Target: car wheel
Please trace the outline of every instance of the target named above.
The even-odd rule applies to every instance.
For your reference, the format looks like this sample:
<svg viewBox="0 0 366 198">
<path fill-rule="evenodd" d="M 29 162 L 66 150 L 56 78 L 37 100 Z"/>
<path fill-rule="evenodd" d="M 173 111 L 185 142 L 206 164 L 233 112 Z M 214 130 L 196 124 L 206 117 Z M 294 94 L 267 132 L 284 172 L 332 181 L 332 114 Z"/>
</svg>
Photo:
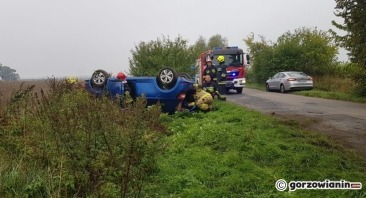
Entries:
<svg viewBox="0 0 366 198">
<path fill-rule="evenodd" d="M 243 88 L 236 88 L 237 94 L 242 94 Z"/>
<path fill-rule="evenodd" d="M 280 87 L 280 91 L 281 93 L 285 93 L 286 92 L 285 88 L 283 84 L 281 84 Z"/>
<path fill-rule="evenodd" d="M 180 77 L 184 78 L 188 80 L 192 80 L 192 77 L 187 73 L 178 73 L 178 77 Z"/>
<path fill-rule="evenodd" d="M 100 88 L 105 86 L 107 82 L 108 77 L 109 79 L 109 75 L 106 71 L 102 70 L 96 70 L 92 75 L 91 80 L 91 84 L 93 87 L 97 87 Z"/>
<path fill-rule="evenodd" d="M 271 91 L 269 87 L 269 84 L 267 82 L 266 87 L 266 91 L 269 92 Z"/>
<path fill-rule="evenodd" d="M 162 89 L 170 89 L 175 86 L 178 76 L 176 71 L 174 69 L 170 68 L 166 67 L 168 68 L 165 68 L 161 69 L 157 77 L 158 86 Z"/>
</svg>

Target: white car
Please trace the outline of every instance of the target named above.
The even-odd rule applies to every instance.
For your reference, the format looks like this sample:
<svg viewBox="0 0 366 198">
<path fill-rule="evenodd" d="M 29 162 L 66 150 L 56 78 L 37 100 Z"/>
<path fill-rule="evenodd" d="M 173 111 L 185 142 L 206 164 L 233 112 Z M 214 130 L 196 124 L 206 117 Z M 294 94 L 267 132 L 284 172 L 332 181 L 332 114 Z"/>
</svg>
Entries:
<svg viewBox="0 0 366 198">
<path fill-rule="evenodd" d="M 311 90 L 313 87 L 313 81 L 312 77 L 302 72 L 294 71 L 288 71 L 284 72 L 281 72 L 277 73 L 272 77 L 269 78 L 266 82 L 266 90 L 268 91 L 277 90 L 281 92 L 281 93 L 285 93 L 286 91 L 295 90 Z"/>
</svg>

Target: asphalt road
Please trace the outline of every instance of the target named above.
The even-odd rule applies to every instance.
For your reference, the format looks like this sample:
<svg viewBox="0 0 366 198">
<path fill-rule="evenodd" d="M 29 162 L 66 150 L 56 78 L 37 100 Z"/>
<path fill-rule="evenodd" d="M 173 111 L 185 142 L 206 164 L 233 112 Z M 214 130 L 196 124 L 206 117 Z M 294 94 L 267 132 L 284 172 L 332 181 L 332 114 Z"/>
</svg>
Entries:
<svg viewBox="0 0 366 198">
<path fill-rule="evenodd" d="M 245 88 L 242 94 L 227 94 L 227 100 L 264 113 L 281 116 L 290 119 L 294 119 L 298 121 L 305 120 L 312 125 L 310 128 L 328 135 L 340 142 L 359 151 L 362 155 L 366 156 L 366 104 L 357 103 L 334 100 L 309 97 L 301 96 L 287 93 L 283 94 L 275 92 L 267 92 L 254 89 Z"/>
</svg>

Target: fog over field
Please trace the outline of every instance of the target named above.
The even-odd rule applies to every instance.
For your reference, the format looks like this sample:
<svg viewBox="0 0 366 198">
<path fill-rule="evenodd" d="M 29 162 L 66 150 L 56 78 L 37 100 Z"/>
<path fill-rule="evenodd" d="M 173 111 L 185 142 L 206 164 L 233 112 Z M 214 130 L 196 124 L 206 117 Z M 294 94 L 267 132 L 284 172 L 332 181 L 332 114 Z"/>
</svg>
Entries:
<svg viewBox="0 0 366 198">
<path fill-rule="evenodd" d="M 168 36 L 172 39 L 181 36 L 189 41 L 191 46 L 201 36 L 207 39 L 213 35 L 219 34 L 227 38 L 230 46 L 238 46 L 246 50 L 243 39 L 252 33 L 263 35 L 269 40 L 275 41 L 284 32 L 301 27 L 316 27 L 320 30 L 327 30 L 334 27 L 330 24 L 332 20 L 340 21 L 334 15 L 335 0 L 276 0 L 229 0 L 225 1 L 211 0 L 202 0 L 198 1 L 190 0 L 181 1 L 161 0 L 150 1 L 146 0 L 126 1 L 110 0 L 106 1 L 68 0 L 59 1 L 39 0 L 1 0 L 0 5 L 0 63 L 15 69 L 22 79 L 31 78 L 74 75 L 79 76 L 90 76 L 94 70 L 102 68 L 109 72 L 128 71 L 128 58 L 132 56 L 130 51 L 138 42 L 155 40 L 164 36 Z M 339 60 L 348 60 L 343 51 Z"/>
</svg>

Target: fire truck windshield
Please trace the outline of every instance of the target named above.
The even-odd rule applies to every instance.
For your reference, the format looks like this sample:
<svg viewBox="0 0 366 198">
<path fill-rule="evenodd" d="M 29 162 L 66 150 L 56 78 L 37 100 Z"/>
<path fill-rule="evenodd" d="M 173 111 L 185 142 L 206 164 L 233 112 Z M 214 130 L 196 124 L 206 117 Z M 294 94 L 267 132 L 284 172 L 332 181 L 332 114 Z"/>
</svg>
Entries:
<svg viewBox="0 0 366 198">
<path fill-rule="evenodd" d="M 243 65 L 243 58 L 242 54 L 225 54 L 221 56 L 223 56 L 225 57 L 225 64 L 228 66 L 234 66 L 238 67 Z M 213 65 L 219 65 L 218 60 L 217 62 L 217 57 L 220 56 L 219 54 L 215 54 L 213 57 Z"/>
</svg>

